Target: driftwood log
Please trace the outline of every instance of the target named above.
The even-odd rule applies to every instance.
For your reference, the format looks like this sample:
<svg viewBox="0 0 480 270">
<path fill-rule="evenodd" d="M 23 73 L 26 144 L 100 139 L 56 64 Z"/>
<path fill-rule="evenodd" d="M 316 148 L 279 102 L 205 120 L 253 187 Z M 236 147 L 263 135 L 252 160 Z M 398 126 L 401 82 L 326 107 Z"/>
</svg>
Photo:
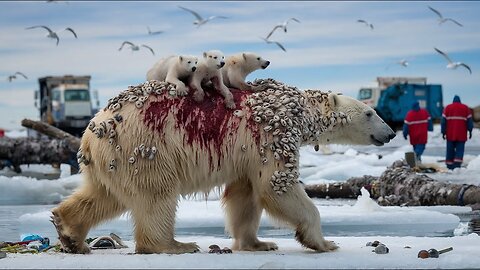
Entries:
<svg viewBox="0 0 480 270">
<path fill-rule="evenodd" d="M 28 137 L 12 138 L 4 137 L 0 138 L 0 168 L 7 166 L 12 167 L 17 173 L 21 172 L 20 165 L 25 164 L 58 164 L 62 163 L 71 165 L 73 173 L 78 172 L 78 165 L 76 157 L 80 144 L 80 139 L 46 123 L 27 119 L 23 119 L 21 125 L 35 130 L 52 138 L 34 138 Z"/>
<path fill-rule="evenodd" d="M 480 208 L 480 186 L 470 185 L 454 184 L 446 182 L 441 182 L 430 178 L 426 175 L 417 173 L 404 162 L 399 160 L 393 163 L 380 177 L 368 176 L 350 178 L 350 179 L 342 183 L 311 185 L 306 185 L 305 190 L 310 197 L 325 198 L 356 198 L 361 195 L 360 188 L 365 187 L 370 193 L 372 198 L 376 200 L 380 205 L 387 206 L 422 206 L 445 205 L 469 205 L 476 209 Z"/>
</svg>

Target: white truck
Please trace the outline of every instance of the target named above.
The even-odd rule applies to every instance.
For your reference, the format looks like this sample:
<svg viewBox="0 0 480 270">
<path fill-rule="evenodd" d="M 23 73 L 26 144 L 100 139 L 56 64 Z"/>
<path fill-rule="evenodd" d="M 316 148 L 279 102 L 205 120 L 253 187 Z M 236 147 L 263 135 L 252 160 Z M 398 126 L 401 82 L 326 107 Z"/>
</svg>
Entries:
<svg viewBox="0 0 480 270">
<path fill-rule="evenodd" d="M 50 76 L 39 78 L 39 82 L 40 90 L 35 92 L 35 98 L 36 108 L 39 103 L 40 120 L 59 128 L 76 136 L 80 136 L 98 109 L 98 94 L 95 90 L 93 93 L 95 99 L 92 99 L 90 88 L 90 82 L 91 76 L 79 76 L 67 75 L 63 76 Z M 93 108 L 93 101 L 96 100 L 96 108 Z"/>
</svg>

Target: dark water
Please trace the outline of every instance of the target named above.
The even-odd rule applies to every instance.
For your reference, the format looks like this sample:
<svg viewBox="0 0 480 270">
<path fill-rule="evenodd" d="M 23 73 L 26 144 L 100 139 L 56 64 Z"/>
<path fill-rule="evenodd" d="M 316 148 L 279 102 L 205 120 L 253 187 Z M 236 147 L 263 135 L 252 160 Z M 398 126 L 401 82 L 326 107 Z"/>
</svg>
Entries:
<svg viewBox="0 0 480 270">
<path fill-rule="evenodd" d="M 19 241 L 21 234 L 30 233 L 34 233 L 52 239 L 57 239 L 56 231 L 46 216 L 42 214 L 35 216 L 35 213 L 41 213 L 45 211 L 50 211 L 55 205 L 15 205 L 11 206 L 0 206 L 0 241 Z M 404 225 L 400 224 L 376 225 L 328 225 L 322 225 L 322 230 L 325 236 L 407 236 L 430 237 L 450 237 L 454 235 L 452 230 L 444 230 L 440 224 L 437 228 L 435 224 L 421 225 Z M 115 220 L 93 229 L 89 232 L 89 237 L 104 235 L 114 232 L 126 240 L 132 240 L 133 236 L 133 227 L 127 220 Z M 215 226 L 211 227 L 177 228 L 176 231 L 177 236 L 212 236 L 224 238 L 229 238 L 223 226 Z M 260 237 L 289 238 L 294 238 L 293 230 L 268 226 L 260 227 L 258 234 Z M 470 223 L 471 227 L 469 233 L 473 231 L 474 225 L 478 226 L 480 219 L 480 213 L 462 214 L 460 217 L 462 223 Z M 23 221 L 18 218 L 25 214 L 34 214 L 34 215 L 24 219 Z M 478 220 L 472 223 L 471 220 Z"/>
</svg>

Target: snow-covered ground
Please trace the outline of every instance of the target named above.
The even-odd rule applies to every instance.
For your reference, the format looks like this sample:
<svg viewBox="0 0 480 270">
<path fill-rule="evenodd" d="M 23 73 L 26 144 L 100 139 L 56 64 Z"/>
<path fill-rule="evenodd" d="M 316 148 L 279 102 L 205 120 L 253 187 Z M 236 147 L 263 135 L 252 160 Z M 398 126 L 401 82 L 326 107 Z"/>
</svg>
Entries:
<svg viewBox="0 0 480 270">
<path fill-rule="evenodd" d="M 295 240 L 291 230 L 270 221 L 266 215 L 262 216 L 259 234 L 262 239 L 277 242 L 280 250 L 272 252 L 237 252 L 219 255 L 207 253 L 209 244 L 217 244 L 222 247 L 231 245 L 231 240 L 224 230 L 224 219 L 218 192 L 212 192 L 208 198 L 181 200 L 177 213 L 177 240 L 188 242 L 197 242 L 203 251 L 198 254 L 172 255 L 124 255 L 133 253 L 132 223 L 128 213 L 90 231 L 89 237 L 116 233 L 129 242 L 130 248 L 118 250 L 96 250 L 90 255 L 50 254 L 10 254 L 0 261 L 0 268 L 476 268 L 480 267 L 480 236 L 469 233 L 465 222 L 458 217 L 471 211 L 469 207 L 448 206 L 426 207 L 380 207 L 365 194 L 356 200 L 313 200 L 321 214 L 322 227 L 327 239 L 335 241 L 341 247 L 338 251 L 325 254 L 316 254 L 301 247 Z M 63 165 L 58 169 L 41 165 L 22 166 L 23 172 L 19 177 L 7 169 L 0 170 L 0 241 L 18 241 L 23 233 L 36 233 L 54 240 L 56 236 L 53 226 L 49 223 L 50 209 L 69 194 L 81 183 L 81 175 L 69 175 L 69 166 Z M 378 176 L 395 161 L 404 157 L 404 153 L 412 149 L 399 132 L 397 137 L 385 147 L 333 145 L 323 151 L 315 152 L 312 147 L 302 147 L 300 162 L 300 178 L 306 184 L 346 181 L 350 177 L 368 175 Z M 467 142 L 464 168 L 428 175 L 437 180 L 480 185 L 480 130 L 474 129 L 474 139 Z M 429 133 L 429 142 L 423 158 L 423 163 L 434 163 L 443 167 L 445 144 L 436 125 L 434 132 Z M 436 259 L 418 259 L 417 254 L 420 249 L 451 247 L 455 248 Z M 364 243 L 378 239 L 389 247 L 391 253 L 383 255 L 376 254 Z M 6 136 L 15 137 L 26 136 L 26 131 L 8 131 Z"/>
</svg>

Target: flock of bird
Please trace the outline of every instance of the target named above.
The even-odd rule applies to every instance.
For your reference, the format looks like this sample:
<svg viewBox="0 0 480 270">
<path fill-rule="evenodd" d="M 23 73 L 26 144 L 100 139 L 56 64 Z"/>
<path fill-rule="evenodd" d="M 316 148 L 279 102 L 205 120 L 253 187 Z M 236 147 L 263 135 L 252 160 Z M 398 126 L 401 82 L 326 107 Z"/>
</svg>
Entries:
<svg viewBox="0 0 480 270">
<path fill-rule="evenodd" d="M 278 30 L 283 30 L 284 33 L 287 33 L 287 25 L 293 21 L 299 23 L 301 21 L 293 17 L 275 25 L 266 37 L 259 37 L 268 44 L 274 44 L 286 53 L 285 45 L 284 47 L 280 42 L 270 39 L 273 34 Z M 198 12 L 178 5 L 179 8 L 192 14 L 196 19 L 192 22 L 198 28 L 214 19 L 228 19 L 228 17 L 222 16 L 211 16 L 207 18 L 202 17 Z M 60 39 L 58 32 L 70 31 L 77 40 L 78 36 L 74 30 L 70 27 L 66 27 L 65 29 L 57 31 L 57 32 L 53 31 L 48 27 L 43 25 L 37 25 L 35 26 L 27 27 L 26 30 L 42 28 L 48 31 L 46 38 L 56 39 L 56 45 L 58 46 Z M 446 67 L 450 69 L 455 69 L 459 67 L 463 67 L 469 71 L 472 75 L 472 69 L 466 64 L 462 62 L 455 62 L 444 52 L 435 47 L 434 49 L 448 61 L 448 63 Z M 145 44 L 137 45 L 129 41 L 124 41 L 118 50 L 121 51 L 125 45 L 130 46 L 131 52 L 138 51 L 142 48 L 146 48 L 155 56 L 155 52 L 151 47 Z M 463 25 L 454 19 L 445 17 L 437 10 L 429 6 L 427 7 L 438 16 L 438 21 L 439 25 L 447 22 L 451 22 L 463 28 Z M 11 82 L 18 77 L 17 75 L 23 76 L 26 80 L 28 77 L 20 72 L 16 72 L 16 73 L 7 77 L 7 81 Z M 368 27 L 373 31 L 375 26 L 371 23 L 363 19 L 358 19 L 357 22 L 363 24 Z M 410 62 L 406 59 L 402 59 L 394 63 L 406 68 Z M 150 27 L 147 26 L 148 35 L 155 35 L 163 33 L 165 31 L 151 31 Z M 46 2 L 57 2 L 59 1 L 50 0 Z M 387 69 L 392 65 L 389 65 L 385 68 Z"/>
<path fill-rule="evenodd" d="M 447 66 L 445 66 L 449 69 L 455 69 L 461 66 L 465 68 L 470 72 L 468 73 L 472 74 L 472 71 L 470 67 L 466 64 L 462 62 L 453 62 L 447 54 L 437 48 L 434 48 L 434 50 L 444 57 L 448 62 Z M 449 21 L 461 27 L 463 27 L 463 25 L 457 21 L 451 18 L 446 18 L 437 10 L 429 6 L 428 7 L 429 9 L 435 13 L 438 17 L 438 21 L 439 25 Z M 366 21 L 367 20 L 360 19 L 356 21 L 360 23 L 361 23 L 368 27 L 372 30 L 374 30 L 374 28 L 373 24 Z M 407 67 L 409 65 L 409 61 L 406 59 L 401 59 L 401 60 L 394 63 L 399 65 L 403 67 Z M 386 68 L 387 69 L 393 64 L 389 64 Z"/>
</svg>

